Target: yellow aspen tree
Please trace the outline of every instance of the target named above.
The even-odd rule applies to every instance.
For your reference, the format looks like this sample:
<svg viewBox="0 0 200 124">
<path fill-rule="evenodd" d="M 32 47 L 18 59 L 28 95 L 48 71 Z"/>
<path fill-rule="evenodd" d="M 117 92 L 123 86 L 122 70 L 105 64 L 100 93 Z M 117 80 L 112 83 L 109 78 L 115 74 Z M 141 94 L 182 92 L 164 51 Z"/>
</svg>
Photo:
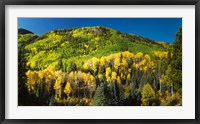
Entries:
<svg viewBox="0 0 200 124">
<path fill-rule="evenodd" d="M 99 64 L 99 59 L 95 57 L 93 57 L 92 60 L 92 69 L 96 74 L 97 68 L 97 67 Z"/>
<path fill-rule="evenodd" d="M 135 57 L 134 56 L 134 54 L 128 51 L 126 51 L 122 52 L 122 54 L 123 58 L 128 59 Z"/>
<path fill-rule="evenodd" d="M 67 82 L 65 88 L 64 87 L 64 92 L 69 98 L 71 91 L 72 93 L 72 89 L 70 83 L 71 82 Z"/>
<path fill-rule="evenodd" d="M 109 67 L 107 67 L 106 70 L 106 79 L 109 84 L 110 82 L 111 72 L 111 68 Z"/>
<path fill-rule="evenodd" d="M 112 79 L 113 81 L 116 80 L 117 73 L 113 71 L 112 74 Z"/>
<path fill-rule="evenodd" d="M 28 70 L 26 74 L 27 76 L 27 85 L 29 93 L 32 91 L 33 91 L 37 88 L 36 87 L 38 76 L 37 72 Z"/>
<path fill-rule="evenodd" d="M 54 85 L 54 88 L 56 96 L 55 97 L 60 99 L 61 97 L 62 89 L 61 85 L 62 81 L 62 77 L 60 76 L 59 76 L 56 81 Z"/>
<path fill-rule="evenodd" d="M 117 76 L 117 83 L 120 84 L 121 84 L 121 81 L 120 76 Z"/>
<path fill-rule="evenodd" d="M 121 63 L 120 62 L 120 57 L 116 57 L 114 61 L 114 66 L 115 70 L 118 70 L 118 66 L 119 67 Z"/>
<path fill-rule="evenodd" d="M 129 66 L 128 65 L 127 61 L 125 60 L 127 59 L 122 59 L 122 65 L 125 67 Z"/>
<path fill-rule="evenodd" d="M 143 88 L 141 93 L 142 95 L 142 104 L 144 105 L 148 105 L 146 106 L 150 105 L 150 104 L 154 99 L 156 94 L 155 93 L 155 92 L 149 83 L 145 84 Z"/>
<path fill-rule="evenodd" d="M 129 74 L 131 73 L 128 73 L 127 78 L 130 82 L 131 75 Z"/>
<path fill-rule="evenodd" d="M 142 57 L 143 57 L 143 53 L 141 52 L 139 52 L 134 56 L 137 61 L 141 61 Z"/>
<path fill-rule="evenodd" d="M 147 54 L 145 54 L 144 59 L 145 59 L 149 62 L 151 59 L 151 57 Z"/>
</svg>

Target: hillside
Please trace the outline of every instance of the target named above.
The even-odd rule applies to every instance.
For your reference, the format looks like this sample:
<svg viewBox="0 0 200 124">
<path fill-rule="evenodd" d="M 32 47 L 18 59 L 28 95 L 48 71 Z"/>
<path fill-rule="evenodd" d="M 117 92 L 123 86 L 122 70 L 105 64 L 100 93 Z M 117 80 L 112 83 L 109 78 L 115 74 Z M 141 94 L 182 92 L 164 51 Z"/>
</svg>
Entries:
<svg viewBox="0 0 200 124">
<path fill-rule="evenodd" d="M 38 36 L 34 34 L 27 34 L 19 36 L 19 43 L 25 44 L 25 49 L 28 55 L 27 54 L 28 65 L 33 69 L 37 70 L 46 68 L 50 65 L 57 66 L 60 61 L 64 66 L 61 70 L 66 71 L 71 62 L 73 62 L 79 65 L 84 61 L 92 58 L 93 57 L 99 57 L 108 55 L 114 53 L 125 51 L 129 51 L 135 53 L 139 52 L 146 53 L 152 55 L 154 51 L 163 51 L 167 50 L 160 44 L 152 40 L 135 35 L 125 34 L 115 30 L 108 28 L 100 26 L 94 27 L 87 27 L 83 28 L 71 29 L 58 30 L 50 31 L 41 36 Z"/>
<path fill-rule="evenodd" d="M 176 36 L 177 37 L 174 44 L 169 44 L 160 41 L 156 42 L 150 39 L 140 36 L 132 34 L 128 34 L 109 28 L 101 26 L 97 26 L 93 27 L 87 27 L 67 29 L 49 31 L 42 35 L 38 35 L 30 33 L 24 34 L 19 34 L 18 39 L 18 55 L 19 81 L 19 95 L 25 99 L 19 99 L 19 105 L 83 105 L 88 106 L 93 105 L 97 106 L 101 105 L 108 106 L 114 105 L 120 106 L 145 105 L 143 106 L 156 105 L 181 105 L 182 84 L 181 80 L 182 76 L 182 61 L 180 61 L 182 56 L 182 45 L 182 29 L 180 28 Z M 172 56 L 175 54 L 179 56 Z"/>
</svg>

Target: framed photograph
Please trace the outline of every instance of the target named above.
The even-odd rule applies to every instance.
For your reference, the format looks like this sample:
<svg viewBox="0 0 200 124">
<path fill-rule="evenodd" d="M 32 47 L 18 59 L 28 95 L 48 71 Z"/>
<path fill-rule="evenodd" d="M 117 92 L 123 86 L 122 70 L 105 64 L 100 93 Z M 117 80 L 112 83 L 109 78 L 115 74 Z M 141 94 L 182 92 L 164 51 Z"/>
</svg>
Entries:
<svg viewBox="0 0 200 124">
<path fill-rule="evenodd" d="M 1 74 L 1 90 L 0 95 L 1 107 L 1 123 L 103 123 L 179 123 L 195 124 L 199 123 L 199 83 L 198 85 L 199 57 L 199 8 L 200 4 L 199 0 L 159 1 L 155 0 L 109 1 L 99 1 L 85 0 L 65 1 L 45 0 L 37 1 L 10 0 L 6 1 L 1 1 L 1 55 L 1 62 L 0 66 Z"/>
</svg>

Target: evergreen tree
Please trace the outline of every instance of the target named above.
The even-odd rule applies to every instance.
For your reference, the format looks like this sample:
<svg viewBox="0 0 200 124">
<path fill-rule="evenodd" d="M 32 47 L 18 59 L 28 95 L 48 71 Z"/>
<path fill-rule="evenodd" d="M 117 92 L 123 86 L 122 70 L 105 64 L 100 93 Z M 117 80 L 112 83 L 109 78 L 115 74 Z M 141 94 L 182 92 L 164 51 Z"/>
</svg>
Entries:
<svg viewBox="0 0 200 124">
<path fill-rule="evenodd" d="M 179 92 L 180 94 L 182 91 L 182 28 L 181 26 L 176 34 L 176 38 L 173 46 L 173 50 L 172 53 L 173 53 L 171 65 L 172 76 L 171 79 L 174 85 L 174 90 Z"/>
<path fill-rule="evenodd" d="M 25 50 L 23 48 L 19 48 L 18 51 L 18 103 L 19 107 L 21 105 L 30 105 L 31 101 L 30 101 L 31 99 L 29 98 L 28 91 L 26 84 L 27 81 L 26 72 L 28 69 L 26 65 L 27 60 L 25 58 Z"/>
<path fill-rule="evenodd" d="M 104 83 L 102 83 L 97 87 L 94 97 L 94 104 L 92 105 L 97 106 L 103 106 L 107 105 L 106 90 L 106 88 L 104 87 L 106 87 Z"/>
</svg>

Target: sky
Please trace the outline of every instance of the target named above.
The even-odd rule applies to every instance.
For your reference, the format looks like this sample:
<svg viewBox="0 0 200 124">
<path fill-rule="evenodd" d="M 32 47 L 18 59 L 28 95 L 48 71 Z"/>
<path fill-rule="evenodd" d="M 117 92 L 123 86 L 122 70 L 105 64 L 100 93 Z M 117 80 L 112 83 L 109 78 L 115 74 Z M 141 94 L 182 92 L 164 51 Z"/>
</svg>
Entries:
<svg viewBox="0 0 200 124">
<path fill-rule="evenodd" d="M 175 38 L 175 35 L 179 28 L 182 24 L 182 18 L 18 18 L 18 28 L 23 28 L 28 30 L 36 34 L 40 34 L 41 35 L 50 30 L 60 29 L 71 28 L 87 27 L 94 26 L 103 26 L 111 28 L 126 33 L 130 34 L 134 34 L 142 36 L 146 38 L 149 38 L 156 41 L 163 41 L 169 43 L 173 43 Z"/>
</svg>

